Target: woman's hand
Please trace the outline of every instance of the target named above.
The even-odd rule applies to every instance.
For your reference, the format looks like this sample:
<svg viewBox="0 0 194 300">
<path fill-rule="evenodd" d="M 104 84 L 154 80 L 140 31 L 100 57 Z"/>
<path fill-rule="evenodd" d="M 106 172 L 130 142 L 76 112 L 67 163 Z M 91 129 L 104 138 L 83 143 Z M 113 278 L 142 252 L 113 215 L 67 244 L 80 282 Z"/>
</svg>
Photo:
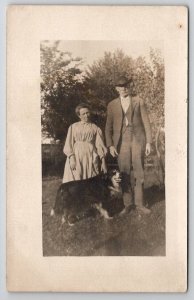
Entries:
<svg viewBox="0 0 194 300">
<path fill-rule="evenodd" d="M 74 155 L 71 155 L 69 159 L 70 165 L 71 170 L 76 170 L 76 160 Z"/>
<path fill-rule="evenodd" d="M 102 158 L 101 165 L 101 173 L 102 171 L 105 175 L 107 172 L 107 168 L 105 160 L 105 158 Z"/>
</svg>

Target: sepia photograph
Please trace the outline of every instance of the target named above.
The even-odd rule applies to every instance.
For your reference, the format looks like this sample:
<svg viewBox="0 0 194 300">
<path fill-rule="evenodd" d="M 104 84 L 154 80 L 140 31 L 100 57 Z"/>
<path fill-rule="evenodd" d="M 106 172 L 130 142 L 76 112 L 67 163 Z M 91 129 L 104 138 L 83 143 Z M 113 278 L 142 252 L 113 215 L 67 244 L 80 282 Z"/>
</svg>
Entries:
<svg viewBox="0 0 194 300">
<path fill-rule="evenodd" d="M 142 6 L 14 5 L 9 5 L 7 12 L 7 235 L 6 239 L 7 291 L 92 292 L 185 292 L 187 288 L 187 166 L 188 52 L 188 9 L 183 6 Z"/>
<path fill-rule="evenodd" d="M 165 67 L 162 41 L 144 41 L 140 42 L 126 41 L 47 41 L 41 41 L 40 50 L 42 150 L 42 206 L 43 252 L 45 256 L 165 256 L 165 129 L 164 106 Z"/>
</svg>

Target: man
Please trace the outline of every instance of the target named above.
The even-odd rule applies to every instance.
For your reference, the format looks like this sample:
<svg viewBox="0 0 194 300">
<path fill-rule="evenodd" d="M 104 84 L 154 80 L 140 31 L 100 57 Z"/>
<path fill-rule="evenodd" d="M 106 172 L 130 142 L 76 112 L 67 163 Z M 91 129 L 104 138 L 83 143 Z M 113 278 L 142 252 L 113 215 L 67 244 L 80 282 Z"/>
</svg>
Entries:
<svg viewBox="0 0 194 300">
<path fill-rule="evenodd" d="M 127 212 L 135 205 L 140 212 L 146 213 L 150 213 L 150 210 L 144 206 L 143 197 L 144 171 L 143 167 L 144 155 L 149 156 L 151 149 L 151 131 L 150 124 L 145 105 L 143 100 L 138 96 L 131 96 L 130 86 L 132 86 L 133 82 L 122 76 L 116 83 L 116 89 L 119 95 L 119 97 L 110 102 L 107 109 L 107 118 L 105 131 L 107 147 L 109 148 L 110 153 L 113 157 L 117 157 L 119 169 L 122 175 L 123 200 L 124 202 L 125 208 L 123 212 Z M 132 193 L 131 174 L 133 168 L 134 184 L 134 193 Z"/>
</svg>

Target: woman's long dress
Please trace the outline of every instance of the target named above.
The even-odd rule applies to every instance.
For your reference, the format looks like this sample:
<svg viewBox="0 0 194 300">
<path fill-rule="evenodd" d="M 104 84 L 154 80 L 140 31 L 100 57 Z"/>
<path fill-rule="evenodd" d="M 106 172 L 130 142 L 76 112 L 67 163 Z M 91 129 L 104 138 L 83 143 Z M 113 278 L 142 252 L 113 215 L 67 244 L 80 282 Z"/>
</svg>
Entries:
<svg viewBox="0 0 194 300">
<path fill-rule="evenodd" d="M 99 160 L 107 154 L 107 150 L 104 144 L 102 133 L 101 129 L 92 123 L 85 123 L 81 121 L 71 125 L 68 130 L 67 137 L 65 143 L 64 150 L 63 150 L 67 157 L 64 170 L 63 183 L 76 180 L 80 180 L 90 178 L 95 176 L 99 174 Z M 70 166 L 70 157 L 74 154 L 76 161 L 76 170 L 72 170 Z"/>
</svg>

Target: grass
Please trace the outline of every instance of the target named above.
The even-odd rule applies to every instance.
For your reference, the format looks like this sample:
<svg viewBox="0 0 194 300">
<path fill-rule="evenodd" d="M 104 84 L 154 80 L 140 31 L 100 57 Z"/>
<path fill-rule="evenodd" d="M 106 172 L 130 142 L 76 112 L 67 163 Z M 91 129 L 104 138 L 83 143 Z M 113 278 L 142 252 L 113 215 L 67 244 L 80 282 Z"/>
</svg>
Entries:
<svg viewBox="0 0 194 300">
<path fill-rule="evenodd" d="M 146 180 L 145 185 L 145 199 L 152 211 L 150 215 L 144 215 L 140 214 L 136 211 L 132 211 L 128 214 L 121 216 L 116 216 L 112 219 L 106 220 L 98 214 L 91 216 L 79 221 L 72 227 L 61 223 L 61 217 L 58 216 L 50 217 L 50 210 L 54 204 L 57 190 L 61 183 L 61 179 L 57 178 L 47 178 L 43 180 L 42 190 L 43 190 L 42 208 L 43 226 L 43 255 L 46 256 L 165 256 L 165 198 L 164 191 L 159 189 L 158 184 L 158 180 L 156 174 L 152 169 L 147 169 L 145 176 Z"/>
</svg>

